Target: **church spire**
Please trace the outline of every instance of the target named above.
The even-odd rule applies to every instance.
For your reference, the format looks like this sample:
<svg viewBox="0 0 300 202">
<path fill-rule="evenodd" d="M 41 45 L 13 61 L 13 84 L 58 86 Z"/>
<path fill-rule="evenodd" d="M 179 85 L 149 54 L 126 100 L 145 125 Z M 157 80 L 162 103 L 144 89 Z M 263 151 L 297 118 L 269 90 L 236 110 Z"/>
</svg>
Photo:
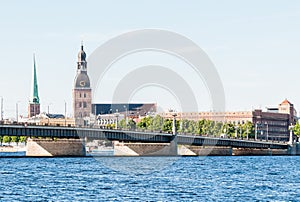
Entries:
<svg viewBox="0 0 300 202">
<path fill-rule="evenodd" d="M 34 61 L 33 70 L 32 86 L 31 98 L 30 99 L 30 103 L 40 104 L 39 103 L 38 87 L 37 79 L 36 64 L 35 58 L 35 54 L 33 54 L 33 63 Z"/>
<path fill-rule="evenodd" d="M 84 52 L 83 41 L 81 41 L 81 49 L 78 54 L 77 70 L 80 71 L 87 71 L 86 53 Z"/>
</svg>

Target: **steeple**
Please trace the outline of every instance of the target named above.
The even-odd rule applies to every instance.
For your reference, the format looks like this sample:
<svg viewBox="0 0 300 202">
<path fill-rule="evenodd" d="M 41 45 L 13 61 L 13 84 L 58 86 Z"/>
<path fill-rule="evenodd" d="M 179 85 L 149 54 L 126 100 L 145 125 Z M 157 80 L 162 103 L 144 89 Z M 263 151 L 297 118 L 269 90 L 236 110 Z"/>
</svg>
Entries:
<svg viewBox="0 0 300 202">
<path fill-rule="evenodd" d="M 86 53 L 84 51 L 83 42 L 81 42 L 81 49 L 78 54 L 77 70 L 80 71 L 87 71 Z"/>
<path fill-rule="evenodd" d="M 33 63 L 34 61 L 33 70 L 32 85 L 32 87 L 30 101 L 30 103 L 39 104 L 38 86 L 37 79 L 36 64 L 35 57 L 35 53 L 33 56 Z"/>
<path fill-rule="evenodd" d="M 73 95 L 73 113 L 75 120 L 76 125 L 79 126 L 85 126 L 89 124 L 90 119 L 92 102 L 91 87 L 89 78 L 87 70 L 87 63 L 86 58 L 87 56 L 84 50 L 83 44 L 81 41 L 81 48 L 78 54 L 77 67 L 77 71 L 74 82 Z"/>
<path fill-rule="evenodd" d="M 35 55 L 33 55 L 33 69 L 32 84 L 31 93 L 28 108 L 28 118 L 34 117 L 39 114 L 40 114 L 40 102 L 38 92 L 38 88 L 37 75 L 36 66 Z"/>
</svg>

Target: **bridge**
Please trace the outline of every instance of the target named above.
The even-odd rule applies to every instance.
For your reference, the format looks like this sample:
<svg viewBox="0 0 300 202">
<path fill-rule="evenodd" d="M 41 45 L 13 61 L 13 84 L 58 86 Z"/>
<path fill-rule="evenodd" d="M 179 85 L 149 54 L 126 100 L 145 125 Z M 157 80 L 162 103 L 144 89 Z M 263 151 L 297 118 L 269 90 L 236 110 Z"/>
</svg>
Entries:
<svg viewBox="0 0 300 202">
<path fill-rule="evenodd" d="M 259 141 L 249 140 L 233 139 L 197 136 L 187 135 L 183 135 L 179 134 L 175 136 L 173 134 L 161 133 L 150 132 L 130 131 L 114 130 L 94 128 L 85 128 L 63 127 L 35 126 L 13 125 L 0 125 L 0 136 L 20 136 L 33 137 L 56 138 L 76 138 L 74 139 L 83 138 L 104 140 L 117 141 L 131 142 L 150 143 L 170 143 L 176 138 L 177 143 L 181 145 L 207 146 L 222 147 L 242 148 L 265 149 L 289 149 L 289 144 L 282 142 L 273 142 Z"/>
</svg>

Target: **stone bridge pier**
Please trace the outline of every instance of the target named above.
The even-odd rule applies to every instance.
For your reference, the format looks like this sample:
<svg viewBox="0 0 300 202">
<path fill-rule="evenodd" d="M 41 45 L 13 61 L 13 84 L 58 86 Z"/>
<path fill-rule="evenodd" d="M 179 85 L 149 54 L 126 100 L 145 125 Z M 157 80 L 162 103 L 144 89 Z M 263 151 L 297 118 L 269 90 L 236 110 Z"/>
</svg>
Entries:
<svg viewBox="0 0 300 202">
<path fill-rule="evenodd" d="M 27 142 L 26 151 L 26 156 L 45 157 L 52 157 L 57 156 L 57 157 L 61 156 L 68 157 L 84 156 L 86 155 L 85 144 L 81 139 L 59 139 L 55 140 L 49 139 L 43 139 L 33 138 L 35 139 L 28 138 Z"/>
<path fill-rule="evenodd" d="M 300 155 L 300 142 L 295 142 L 291 144 L 288 149 L 288 154 L 293 156 L 296 155 Z"/>
<path fill-rule="evenodd" d="M 177 136 L 174 136 L 173 140 L 169 143 L 131 143 L 127 142 L 127 143 L 117 141 L 113 141 L 114 149 L 114 155 L 117 156 L 177 156 L 178 154 L 177 140 Z"/>
</svg>

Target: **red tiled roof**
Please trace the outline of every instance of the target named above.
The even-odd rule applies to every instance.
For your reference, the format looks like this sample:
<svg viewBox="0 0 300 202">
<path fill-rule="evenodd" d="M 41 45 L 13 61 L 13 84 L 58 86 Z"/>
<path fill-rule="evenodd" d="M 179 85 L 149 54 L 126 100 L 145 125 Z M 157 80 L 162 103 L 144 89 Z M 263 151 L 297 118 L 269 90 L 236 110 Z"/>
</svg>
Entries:
<svg viewBox="0 0 300 202">
<path fill-rule="evenodd" d="M 290 104 L 291 106 L 291 103 L 286 99 L 280 104 Z"/>
</svg>

